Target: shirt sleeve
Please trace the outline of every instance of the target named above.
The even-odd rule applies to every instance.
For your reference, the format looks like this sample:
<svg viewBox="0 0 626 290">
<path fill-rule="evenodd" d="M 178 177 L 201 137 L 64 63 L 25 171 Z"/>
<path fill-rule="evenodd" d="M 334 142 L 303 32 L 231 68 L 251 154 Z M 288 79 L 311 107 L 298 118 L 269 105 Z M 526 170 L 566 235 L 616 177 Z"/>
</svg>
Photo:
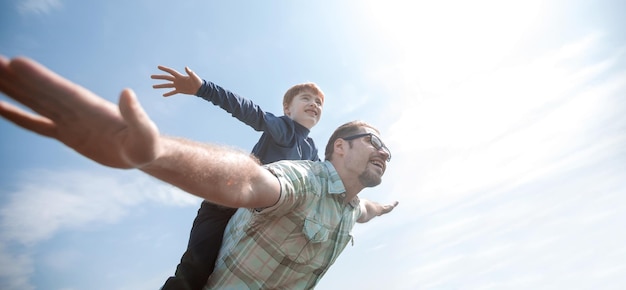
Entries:
<svg viewBox="0 0 626 290">
<path fill-rule="evenodd" d="M 278 117 L 271 113 L 263 111 L 259 106 L 250 100 L 223 88 L 209 81 L 203 80 L 203 84 L 195 95 L 208 101 L 230 113 L 234 117 L 257 131 L 266 132 L 271 135 L 275 142 L 284 146 L 290 146 L 295 136 L 294 121 L 286 117 Z"/>
<path fill-rule="evenodd" d="M 315 195 L 319 195 L 320 187 L 319 181 L 311 174 L 311 170 L 305 164 L 307 163 L 287 161 L 281 161 L 263 166 L 279 179 L 281 191 L 280 197 L 277 203 L 270 207 L 258 211 L 259 215 L 282 216 L 286 213 L 291 211 L 307 201 L 306 199 Z"/>
</svg>

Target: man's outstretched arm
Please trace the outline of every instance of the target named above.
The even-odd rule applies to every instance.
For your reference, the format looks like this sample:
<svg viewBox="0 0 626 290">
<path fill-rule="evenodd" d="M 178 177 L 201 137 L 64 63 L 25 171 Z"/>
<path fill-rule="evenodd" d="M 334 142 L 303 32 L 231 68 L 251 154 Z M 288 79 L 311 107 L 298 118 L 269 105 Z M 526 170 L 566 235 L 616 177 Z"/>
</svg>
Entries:
<svg viewBox="0 0 626 290">
<path fill-rule="evenodd" d="M 240 151 L 218 146 L 198 143 L 192 141 L 161 136 L 156 126 L 141 107 L 132 90 L 126 89 L 121 93 L 118 106 L 96 95 L 90 91 L 60 76 L 28 58 L 16 58 L 11 60 L 0 55 L 0 91 L 33 110 L 36 114 L 27 112 L 6 102 L 0 102 L 0 116 L 30 131 L 58 140 L 84 156 L 106 166 L 125 169 L 136 168 L 193 194 L 219 204 L 234 207 L 265 207 L 273 205 L 279 199 L 280 191 L 277 179 L 259 165 L 252 157 Z"/>
<path fill-rule="evenodd" d="M 259 208 L 269 207 L 277 202 L 280 196 L 280 186 L 277 178 L 262 166 L 249 154 L 239 150 L 215 145 L 195 142 L 190 140 L 165 137 L 160 139 L 164 147 L 159 156 L 156 160 L 140 168 L 144 172 L 212 202 L 230 207 Z"/>
<path fill-rule="evenodd" d="M 365 199 L 361 199 L 360 205 L 361 209 L 361 215 L 357 221 L 357 222 L 361 223 L 365 223 L 376 217 L 391 212 L 398 204 L 398 200 L 391 204 L 384 205 L 371 201 Z"/>
</svg>

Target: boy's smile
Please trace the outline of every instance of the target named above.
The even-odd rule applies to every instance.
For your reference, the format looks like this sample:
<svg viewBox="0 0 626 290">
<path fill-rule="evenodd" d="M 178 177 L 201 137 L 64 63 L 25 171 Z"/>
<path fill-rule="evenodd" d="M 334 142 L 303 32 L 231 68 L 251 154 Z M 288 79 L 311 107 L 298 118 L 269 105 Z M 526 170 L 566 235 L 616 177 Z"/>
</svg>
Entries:
<svg viewBox="0 0 626 290">
<path fill-rule="evenodd" d="M 310 93 L 306 91 L 295 96 L 289 105 L 285 109 L 285 114 L 296 122 L 309 129 L 310 129 L 318 123 L 322 113 L 322 108 L 323 102 L 321 98 Z"/>
</svg>

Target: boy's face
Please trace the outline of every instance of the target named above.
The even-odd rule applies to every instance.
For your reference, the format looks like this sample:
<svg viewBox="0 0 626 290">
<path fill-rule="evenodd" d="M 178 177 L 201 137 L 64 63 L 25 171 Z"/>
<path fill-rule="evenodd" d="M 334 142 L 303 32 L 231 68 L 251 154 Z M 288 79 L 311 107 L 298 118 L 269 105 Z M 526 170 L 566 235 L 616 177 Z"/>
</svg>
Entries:
<svg viewBox="0 0 626 290">
<path fill-rule="evenodd" d="M 317 124 L 321 116 L 323 103 L 322 98 L 307 91 L 304 91 L 295 96 L 289 105 L 284 108 L 285 115 L 289 117 L 303 126 L 310 129 Z"/>
</svg>

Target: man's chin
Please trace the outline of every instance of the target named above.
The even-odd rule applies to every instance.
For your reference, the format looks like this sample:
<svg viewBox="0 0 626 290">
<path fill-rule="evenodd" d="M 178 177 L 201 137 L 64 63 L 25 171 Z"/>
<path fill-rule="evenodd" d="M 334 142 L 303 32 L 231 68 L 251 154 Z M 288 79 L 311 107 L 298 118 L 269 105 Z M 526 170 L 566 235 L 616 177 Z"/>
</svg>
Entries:
<svg viewBox="0 0 626 290">
<path fill-rule="evenodd" d="M 378 176 L 368 175 L 361 175 L 359 179 L 361 183 L 364 187 L 374 187 L 378 185 L 382 182 L 382 177 Z"/>
</svg>

